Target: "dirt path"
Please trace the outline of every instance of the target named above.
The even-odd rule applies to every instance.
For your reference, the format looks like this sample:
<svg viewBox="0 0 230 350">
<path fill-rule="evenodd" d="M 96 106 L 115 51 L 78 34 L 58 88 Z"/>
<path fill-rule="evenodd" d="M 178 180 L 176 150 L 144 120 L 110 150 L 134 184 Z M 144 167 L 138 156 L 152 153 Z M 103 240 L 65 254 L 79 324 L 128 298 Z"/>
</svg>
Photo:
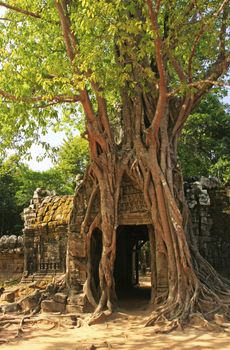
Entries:
<svg viewBox="0 0 230 350">
<path fill-rule="evenodd" d="M 117 312 L 99 324 L 88 326 L 87 323 L 92 314 L 84 314 L 78 315 L 82 325 L 79 329 L 75 326 L 71 326 L 72 321 L 70 316 L 63 315 L 39 314 L 32 319 L 32 323 L 23 325 L 23 333 L 18 339 L 5 344 L 0 345 L 0 350 L 89 350 L 102 349 L 137 350 L 201 350 L 230 350 L 230 326 L 228 331 L 217 332 L 212 332 L 207 328 L 201 329 L 199 321 L 196 326 L 190 328 L 183 331 L 177 331 L 167 334 L 156 334 L 152 327 L 145 328 L 144 326 L 149 314 L 148 307 L 149 289 L 148 291 L 149 282 L 147 279 L 142 281 L 142 288 L 137 288 L 131 297 L 130 293 L 124 296 L 120 299 L 118 307 L 120 312 Z M 0 340 L 8 339 L 17 333 L 18 325 L 12 325 L 5 328 L 0 328 Z M 15 314 L 16 317 L 24 317 Z"/>
<path fill-rule="evenodd" d="M 42 322 L 36 324 L 23 334 L 23 338 L 13 343 L 1 345 L 0 350 L 62 350 L 109 349 L 132 350 L 147 350 L 151 349 L 162 350 L 196 350 L 200 349 L 209 350 L 230 350 L 230 333 L 202 331 L 195 328 L 190 328 L 184 331 L 176 331 L 172 333 L 164 335 L 160 334 L 154 334 L 152 327 L 146 328 L 143 327 L 143 319 L 147 315 L 144 313 L 140 314 L 127 312 L 119 312 L 103 323 L 91 326 L 85 324 L 80 328 L 64 329 L 60 326 L 50 330 L 46 329 L 51 327 Z M 4 333 L 0 332 L 2 338 Z"/>
</svg>

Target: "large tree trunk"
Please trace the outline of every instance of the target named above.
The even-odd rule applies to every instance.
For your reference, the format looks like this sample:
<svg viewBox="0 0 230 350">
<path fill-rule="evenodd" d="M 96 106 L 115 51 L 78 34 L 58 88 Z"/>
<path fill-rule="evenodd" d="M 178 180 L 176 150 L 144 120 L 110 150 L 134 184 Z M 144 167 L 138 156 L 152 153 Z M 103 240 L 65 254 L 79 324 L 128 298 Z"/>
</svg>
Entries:
<svg viewBox="0 0 230 350">
<path fill-rule="evenodd" d="M 173 51 L 174 43 L 167 44 L 168 27 L 166 6 L 164 30 L 161 25 L 161 2 L 157 2 L 155 6 L 151 0 L 146 0 L 149 19 L 152 27 L 153 47 L 153 56 L 140 59 L 141 43 L 142 35 L 147 32 L 128 35 L 130 40 L 124 40 L 122 29 L 117 32 L 114 45 L 115 58 L 122 71 L 128 63 L 132 72 L 120 92 L 121 106 L 121 127 L 123 134 L 121 142 L 117 144 L 110 124 L 103 87 L 98 85 L 90 71 L 86 72 L 85 78 L 89 81 L 91 94 L 95 96 L 93 107 L 86 85 L 79 93 L 77 100 L 81 102 L 85 112 L 86 126 L 90 149 L 91 164 L 86 175 L 91 180 L 92 190 L 87 199 L 88 203 L 78 239 L 86 235 L 88 261 L 87 279 L 84 289 L 89 300 L 97 312 L 106 307 L 112 310 L 115 297 L 115 286 L 113 274 L 116 251 L 116 232 L 118 224 L 118 206 L 122 177 L 126 173 L 144 194 L 144 199 L 150 215 L 153 229 L 149 229 L 152 254 L 152 269 L 157 265 L 157 260 L 162 258 L 167 264 L 168 291 L 164 298 L 157 293 L 158 269 L 152 272 L 152 296 L 151 301 L 154 311 L 148 323 L 149 325 L 161 318 L 184 321 L 194 312 L 199 312 L 209 318 L 218 310 L 229 316 L 229 308 L 230 294 L 229 283 L 221 278 L 215 271 L 200 255 L 192 235 L 191 223 L 183 191 L 183 181 L 177 159 L 177 139 L 187 117 L 204 93 L 212 86 L 212 82 L 220 77 L 228 67 L 229 58 L 220 47 L 220 54 L 210 67 L 202 82 L 195 84 L 196 92 L 189 89 L 192 79 L 192 63 L 197 44 L 205 30 L 205 25 L 194 40 L 189 58 L 188 67 L 184 70 Z M 78 43 L 72 30 L 67 1 L 55 1 L 59 15 L 68 56 L 75 72 L 76 56 L 79 50 Z M 90 256 L 90 240 L 95 229 L 102 230 L 102 253 L 99 265 L 100 297 L 98 301 L 92 274 L 92 262 Z M 147 13 L 142 5 L 136 8 L 135 17 L 145 26 Z M 169 82 L 172 68 L 178 77 L 179 84 L 178 93 L 171 88 Z M 95 196 L 99 196 L 99 209 L 93 218 L 93 205 Z M 223 10 L 227 12 L 227 0 L 214 13 L 215 19 Z M 226 27 L 224 23 L 220 30 L 220 43 L 224 44 L 222 38 L 226 31 Z M 185 92 L 180 92 L 180 84 L 189 86 Z M 127 9 L 127 18 L 135 16 Z M 146 69 L 152 72 L 150 76 L 143 74 Z M 72 220 L 79 213 L 73 213 Z M 205 279 L 208 272 L 209 279 Z"/>
<path fill-rule="evenodd" d="M 116 254 L 116 232 L 118 225 L 118 206 L 122 177 L 126 173 L 144 194 L 145 203 L 151 216 L 153 230 L 149 230 L 151 249 L 152 285 L 151 307 L 153 311 L 147 325 L 152 325 L 158 320 L 165 319 L 172 320 L 176 319 L 181 322 L 188 321 L 189 315 L 199 312 L 209 319 L 213 317 L 217 311 L 229 316 L 228 306 L 230 298 L 228 282 L 223 280 L 207 262 L 200 255 L 192 235 L 192 229 L 188 209 L 183 190 L 183 180 L 177 160 L 176 138 L 171 136 L 170 114 L 167 108 L 159 128 L 159 137 L 150 132 L 145 135 L 142 134 L 140 121 L 145 113 L 151 122 L 151 112 L 143 103 L 143 99 L 140 95 L 132 101 L 126 97 L 124 101 L 123 112 L 124 132 L 123 143 L 117 146 L 108 142 L 107 149 L 112 151 L 104 152 L 98 145 L 93 157 L 88 174 L 93 180 L 93 188 L 81 229 L 82 236 L 87 230 L 88 262 L 88 275 L 84 290 L 90 302 L 95 308 L 96 313 L 106 308 L 112 311 L 116 300 L 115 285 L 113 273 Z M 99 301 L 96 297 L 98 293 L 93 282 L 92 269 L 89 251 L 91 236 L 95 228 L 99 228 L 102 232 L 102 253 L 99 266 L 100 294 Z M 157 265 L 159 259 L 163 259 L 167 266 L 167 292 L 163 297 L 158 291 L 157 284 L 159 279 Z M 89 223 L 90 214 L 95 193 L 99 193 L 100 201 L 100 209 L 91 223 L 89 229 L 85 230 Z M 137 122 L 132 125 L 131 120 L 135 120 Z M 210 277 L 207 281 L 206 277 L 207 272 Z"/>
</svg>

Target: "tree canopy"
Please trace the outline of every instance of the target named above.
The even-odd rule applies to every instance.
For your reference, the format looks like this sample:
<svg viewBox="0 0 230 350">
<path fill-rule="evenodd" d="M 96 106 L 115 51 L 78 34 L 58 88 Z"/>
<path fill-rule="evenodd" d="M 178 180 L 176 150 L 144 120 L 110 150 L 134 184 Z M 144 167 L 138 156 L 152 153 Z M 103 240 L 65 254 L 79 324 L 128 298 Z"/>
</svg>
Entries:
<svg viewBox="0 0 230 350">
<path fill-rule="evenodd" d="M 230 146 L 230 128 L 229 107 L 222 104 L 216 94 L 209 94 L 200 104 L 189 117 L 181 134 L 179 145 L 179 156 L 182 166 L 183 173 L 185 178 L 190 178 L 196 176 L 207 176 L 211 175 L 217 177 L 226 183 L 230 183 L 230 172 L 229 174 L 230 164 L 229 152 Z"/>
<path fill-rule="evenodd" d="M 16 185 L 16 179 L 14 176 L 14 172 L 12 169 L 12 162 L 9 161 L 5 162 L 0 161 L 0 220 L 0 235 L 6 234 L 19 233 L 22 225 L 22 221 L 20 215 L 22 208 L 17 205 L 15 197 Z"/>
<path fill-rule="evenodd" d="M 19 1 L 11 0 L 7 2 L 0 2 L 0 6 L 6 8 L 5 20 L 0 20 L 1 32 L 0 44 L 1 55 L 0 78 L 1 112 L 0 124 L 1 138 L 1 148 L 16 147 L 24 150 L 39 139 L 40 133 L 45 133 L 48 126 L 59 128 L 65 124 L 77 127 L 82 110 L 76 103 L 86 101 L 89 97 L 94 108 L 99 100 L 101 109 L 106 98 L 108 114 L 114 128 L 118 126 L 117 134 L 119 134 L 119 113 L 121 102 L 120 88 L 125 86 L 130 94 L 135 94 L 137 89 L 144 88 L 147 92 L 152 86 L 156 87 L 156 98 L 158 93 L 160 73 L 159 68 L 153 66 L 158 49 L 155 45 L 156 36 L 163 37 L 160 44 L 163 56 L 167 57 L 168 95 L 170 100 L 191 96 L 195 105 L 201 95 L 214 84 L 223 85 L 218 78 L 226 69 L 229 62 L 226 45 L 226 33 L 227 1 L 204 1 L 188 3 L 181 1 L 167 1 L 156 3 L 158 21 L 157 30 L 152 28 L 153 12 L 149 17 L 148 10 L 151 6 L 151 1 L 88 1 L 84 0 L 76 2 L 70 1 Z M 84 89 L 88 89 L 88 97 L 83 94 Z"/>
<path fill-rule="evenodd" d="M 58 170 L 61 173 L 65 174 L 65 180 L 66 186 L 68 182 L 68 184 L 74 188 L 76 187 L 76 177 L 82 178 L 85 172 L 87 164 L 89 163 L 89 157 L 88 142 L 84 139 L 79 136 L 69 136 L 63 143 L 56 154 L 56 157 L 54 169 Z"/>
</svg>

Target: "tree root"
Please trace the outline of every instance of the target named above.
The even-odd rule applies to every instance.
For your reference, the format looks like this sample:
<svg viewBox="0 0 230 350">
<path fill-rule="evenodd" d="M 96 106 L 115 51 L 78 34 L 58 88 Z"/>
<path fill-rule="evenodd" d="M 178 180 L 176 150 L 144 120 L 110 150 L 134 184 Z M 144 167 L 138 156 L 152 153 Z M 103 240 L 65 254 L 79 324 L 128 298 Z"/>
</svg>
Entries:
<svg viewBox="0 0 230 350">
<path fill-rule="evenodd" d="M 177 319 L 170 321 L 165 320 L 165 321 L 158 322 L 157 325 L 154 330 L 154 333 L 159 334 L 167 334 L 179 328 L 179 329 L 183 329 L 182 328 L 180 321 Z"/>
<path fill-rule="evenodd" d="M 34 316 L 34 312 L 30 313 L 32 314 L 25 316 L 25 314 L 22 318 L 5 315 L 0 318 L 0 329 L 5 330 L 9 328 L 11 326 L 15 326 L 17 327 L 16 331 L 14 330 L 7 330 L 12 333 L 14 333 L 5 338 L 4 339 L 0 338 L 0 344 L 13 342 L 14 341 L 20 338 L 22 338 L 26 331 L 24 327 L 26 325 L 28 329 L 30 324 L 34 325 L 43 322 L 52 324 L 50 328 L 45 328 L 45 330 L 49 331 L 53 329 L 58 326 L 59 326 L 59 322 L 51 320 L 44 318 L 40 318 L 36 319 L 32 318 Z"/>
<path fill-rule="evenodd" d="M 0 344 L 12 342 L 23 337 L 27 332 L 27 328 L 30 332 L 35 324 L 43 323 L 52 325 L 49 328 L 45 327 L 40 328 L 48 331 L 60 326 L 60 322 L 55 320 L 51 320 L 47 318 L 35 317 L 41 310 L 41 304 L 42 300 L 52 297 L 53 294 L 62 289 L 66 287 L 65 275 L 58 279 L 59 280 L 54 280 L 43 288 L 42 287 L 43 291 L 41 291 L 39 299 L 36 302 L 36 306 L 32 309 L 25 310 L 17 315 L 13 314 L 2 314 L 0 317 L 0 333 L 1 335 L 1 330 L 4 331 L 4 338 L 0 338 Z M 18 302 L 20 305 L 20 300 Z"/>
<path fill-rule="evenodd" d="M 189 308 L 189 304 L 185 307 L 178 306 L 175 302 L 170 305 L 167 302 L 165 305 L 158 308 L 153 312 L 148 320 L 145 325 L 145 327 L 154 326 L 153 331 L 157 333 L 168 333 L 176 329 L 182 329 L 186 326 L 192 326 L 202 328 L 211 331 L 230 331 L 230 323 L 227 322 L 223 314 L 213 314 L 214 310 L 210 311 L 212 314 L 211 318 L 206 317 L 208 313 L 202 313 L 198 311 L 191 313 L 191 310 Z M 222 308 L 219 304 L 219 307 L 215 309 L 216 312 Z"/>
<path fill-rule="evenodd" d="M 89 320 L 87 324 L 90 326 L 93 325 L 105 322 L 111 317 L 112 313 L 112 312 L 107 310 L 107 311 L 96 313 L 93 314 Z"/>
</svg>

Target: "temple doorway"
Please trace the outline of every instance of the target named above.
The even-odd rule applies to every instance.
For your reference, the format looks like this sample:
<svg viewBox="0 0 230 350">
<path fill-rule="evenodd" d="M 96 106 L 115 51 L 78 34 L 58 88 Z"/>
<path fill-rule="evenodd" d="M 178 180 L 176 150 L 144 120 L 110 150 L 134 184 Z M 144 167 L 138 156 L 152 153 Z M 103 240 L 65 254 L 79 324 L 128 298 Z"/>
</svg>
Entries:
<svg viewBox="0 0 230 350">
<path fill-rule="evenodd" d="M 91 277 L 92 275 L 91 282 L 91 289 L 93 292 L 95 300 L 99 301 L 100 296 L 99 275 L 99 264 L 101 259 L 102 249 L 102 234 L 101 230 L 97 229 L 95 229 L 92 234 L 91 239 L 90 249 L 90 253 L 91 269 Z"/>
<path fill-rule="evenodd" d="M 116 256 L 114 274 L 116 288 L 116 292 L 118 299 L 118 305 L 122 306 L 128 302 L 130 307 L 134 307 L 146 304 L 150 301 L 151 293 L 151 282 L 150 259 L 149 237 L 147 225 L 120 225 L 117 230 Z"/>
</svg>

